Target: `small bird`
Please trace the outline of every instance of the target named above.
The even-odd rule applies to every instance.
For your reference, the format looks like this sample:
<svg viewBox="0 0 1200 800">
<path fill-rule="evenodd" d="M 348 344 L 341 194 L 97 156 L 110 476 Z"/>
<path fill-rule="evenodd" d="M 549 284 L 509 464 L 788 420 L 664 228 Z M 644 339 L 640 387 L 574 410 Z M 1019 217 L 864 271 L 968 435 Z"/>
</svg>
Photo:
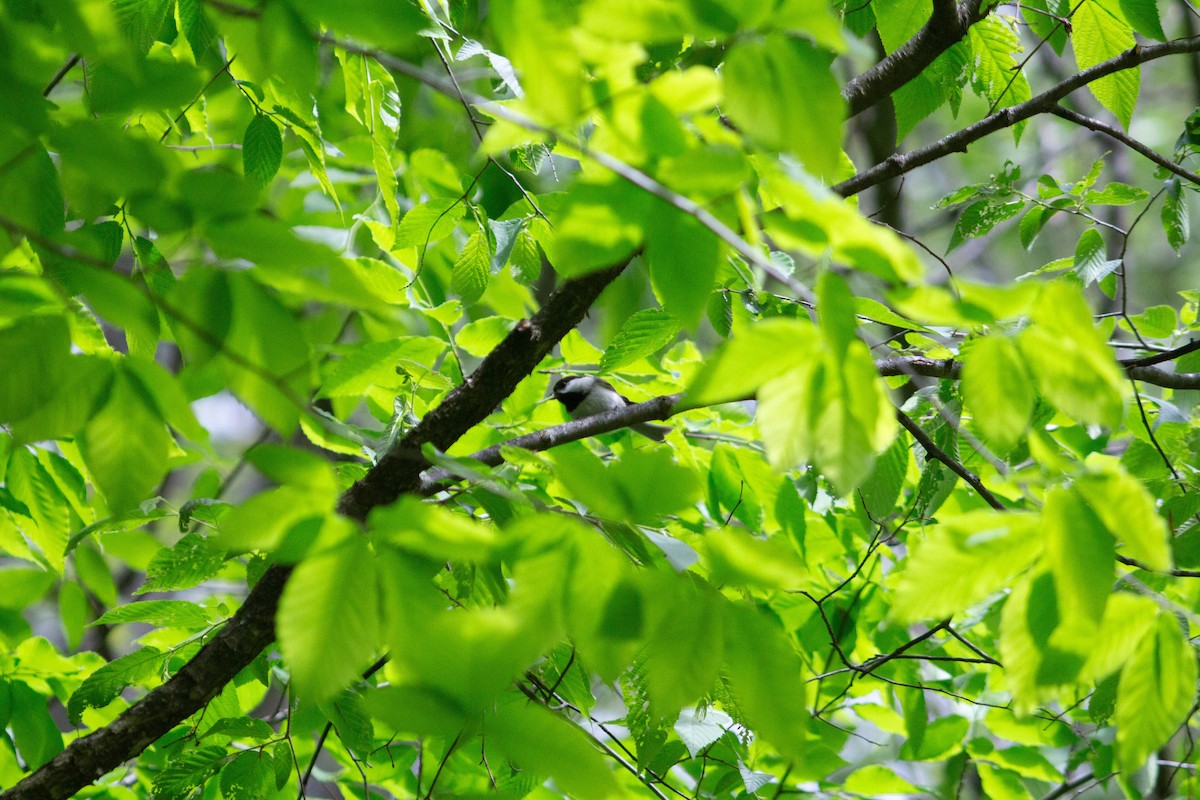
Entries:
<svg viewBox="0 0 1200 800">
<path fill-rule="evenodd" d="M 562 377 L 553 387 L 553 397 L 561 402 L 572 419 L 578 419 L 633 405 L 632 401 L 622 395 L 609 383 L 602 379 L 587 375 Z M 638 423 L 629 426 L 634 430 L 656 441 L 662 441 L 671 428 L 649 423 Z"/>
</svg>

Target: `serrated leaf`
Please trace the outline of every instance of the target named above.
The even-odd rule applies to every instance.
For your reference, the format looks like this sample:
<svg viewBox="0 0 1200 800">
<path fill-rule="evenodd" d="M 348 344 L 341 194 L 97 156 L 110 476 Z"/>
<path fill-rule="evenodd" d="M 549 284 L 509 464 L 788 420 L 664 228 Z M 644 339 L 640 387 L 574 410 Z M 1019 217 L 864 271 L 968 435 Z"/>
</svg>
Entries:
<svg viewBox="0 0 1200 800">
<path fill-rule="evenodd" d="M 246 177 L 261 186 L 268 184 L 278 171 L 282 160 L 282 136 L 279 128 L 271 118 L 263 114 L 257 114 L 251 121 L 244 132 L 242 145 L 243 170 Z"/>
<path fill-rule="evenodd" d="M 154 600 L 132 603 L 107 611 L 91 625 L 131 623 L 145 623 L 162 627 L 195 628 L 203 628 L 209 625 L 208 616 L 201 607 L 189 601 L 179 600 Z"/>
<path fill-rule="evenodd" d="M 94 481 L 104 494 L 112 512 L 124 512 L 134 507 L 151 495 L 167 470 L 167 456 L 174 444 L 157 409 L 150 407 L 145 394 L 129 375 L 118 372 L 113 381 L 107 403 L 89 419 L 80 442 L 82 453 Z"/>
<path fill-rule="evenodd" d="M 216 32 L 204 13 L 202 0 L 178 0 L 177 7 L 182 29 L 192 52 L 194 61 L 199 62 L 217 36 Z"/>
<path fill-rule="evenodd" d="M 1118 206 L 1127 205 L 1148 199 L 1151 195 L 1146 190 L 1117 182 L 1111 182 L 1100 191 L 1090 190 L 1085 194 L 1085 202 L 1094 205 L 1107 205 Z"/>
<path fill-rule="evenodd" d="M 168 655 L 152 647 L 145 647 L 105 664 L 89 676 L 71 696 L 68 702 L 68 711 L 73 723 L 79 724 L 82 713 L 88 708 L 102 708 L 114 700 L 124 688 L 155 674 L 161 669 Z"/>
<path fill-rule="evenodd" d="M 1135 46 L 1136 42 L 1131 29 L 1116 0 L 1082 0 L 1071 18 L 1073 30 L 1072 38 L 1078 69 L 1083 70 L 1110 59 Z M 1099 102 L 1116 116 L 1124 128 L 1128 130 L 1137 100 L 1140 84 L 1140 68 L 1135 66 L 1101 78 L 1088 84 L 1089 89 Z"/>
<path fill-rule="evenodd" d="M 1019 236 L 1021 244 L 1028 251 L 1045 225 L 1054 214 L 1054 210 L 1041 206 L 1033 206 L 1028 210 L 1019 223 Z"/>
<path fill-rule="evenodd" d="M 1126 386 L 1111 349 L 1095 326 L 1090 312 L 1079 288 L 1062 281 L 1043 285 L 1031 315 L 1032 324 L 1021 333 L 1018 342 L 1026 363 L 1036 380 L 1042 396 L 1063 411 L 1083 421 L 1112 426 L 1118 425 L 1122 417 Z"/>
<path fill-rule="evenodd" d="M 155 777 L 153 787 L 153 798 L 174 798 L 186 795 L 189 790 L 204 783 L 208 776 L 218 768 L 226 755 L 225 747 L 209 745 L 202 747 L 186 750 L 171 760 Z"/>
<path fill-rule="evenodd" d="M 172 547 L 161 550 L 151 561 L 146 570 L 146 581 L 134 594 L 170 591 L 192 587 L 214 576 L 220 570 L 224 557 L 224 550 L 211 539 L 194 533 L 185 535 Z"/>
<path fill-rule="evenodd" d="M 583 799 L 619 797 L 622 793 L 614 776 L 580 728 L 554 715 L 537 705 L 510 702 L 489 713 L 485 724 L 489 734 L 489 743 L 521 767 L 553 778 L 558 786 L 569 796 Z"/>
<path fill-rule="evenodd" d="M 1121 264 L 1120 260 L 1111 260 L 1107 259 L 1106 245 L 1101 234 L 1094 228 L 1088 228 L 1083 232 L 1076 246 L 1073 265 L 1075 273 L 1079 276 L 1085 287 L 1107 276 L 1117 269 Z"/>
<path fill-rule="evenodd" d="M 1032 563 L 1042 549 L 1038 517 L 1032 514 L 1012 512 L 978 511 L 966 515 L 946 518 L 929 530 L 908 559 L 901 574 L 892 613 L 901 621 L 912 622 L 924 619 L 936 619 L 961 612 L 1003 586 Z"/>
<path fill-rule="evenodd" d="M 396 230 L 394 248 L 398 249 L 413 247 L 421 248 L 445 238 L 453 232 L 464 212 L 463 204 L 456 199 L 434 199 L 415 206 L 404 215 Z"/>
<path fill-rule="evenodd" d="M 476 231 L 468 239 L 453 265 L 451 281 L 451 291 L 459 295 L 464 303 L 473 303 L 481 297 L 486 289 L 489 280 L 492 255 L 490 240 L 484 232 Z"/>
<path fill-rule="evenodd" d="M 268 781 L 274 784 L 274 768 L 271 755 L 259 750 L 250 750 L 238 754 L 221 769 L 220 782 L 222 797 L 226 800 L 257 800 L 268 794 Z"/>
<path fill-rule="evenodd" d="M 536 281 L 541 272 L 542 262 L 539 247 L 532 233 L 527 229 L 523 229 L 516 237 L 509 258 L 513 271 L 513 275 L 520 283 L 531 285 Z"/>
<path fill-rule="evenodd" d="M 1122 769 L 1133 772 L 1141 768 L 1146 758 L 1169 739 L 1190 715 L 1196 688 L 1197 674 L 1196 655 L 1180 630 L 1178 621 L 1172 615 L 1160 613 L 1154 631 L 1143 637 L 1121 674 L 1116 703 L 1117 751 Z"/>
<path fill-rule="evenodd" d="M 1163 42 L 1167 41 L 1167 37 L 1163 29 L 1156 0 L 1120 0 L 1120 7 L 1126 18 L 1135 31 L 1148 38 Z"/>
<path fill-rule="evenodd" d="M 1169 244 L 1178 253 L 1190 237 L 1189 211 L 1187 197 L 1181 190 L 1181 185 L 1179 177 L 1173 177 L 1166 182 L 1166 192 L 1160 215 L 1161 222 Z"/>
<path fill-rule="evenodd" d="M 601 357 L 601 370 L 606 372 L 617 369 L 653 354 L 671 342 L 679 331 L 680 323 L 672 314 L 660 309 L 645 309 L 634 314 L 625 322 Z"/>
<path fill-rule="evenodd" d="M 280 648 L 291 672 L 296 691 L 311 702 L 320 703 L 332 697 L 355 678 L 375 653 L 379 643 L 379 604 L 374 561 L 363 537 L 353 536 L 330 550 L 305 560 L 295 569 L 282 596 L 276 624 Z"/>
<path fill-rule="evenodd" d="M 989 199 L 976 202 L 966 208 L 957 221 L 946 252 L 952 251 L 968 239 L 981 237 L 987 234 L 997 225 L 1019 214 L 1026 204 L 1023 199 L 999 201 Z"/>
<path fill-rule="evenodd" d="M 1143 483 L 1118 468 L 1108 472 L 1081 476 L 1075 481 L 1074 489 L 1088 504 L 1091 510 L 1097 515 L 1111 535 L 1124 544 L 1124 552 L 1154 570 L 1165 571 L 1172 567 L 1170 530 L 1165 519 L 1158 512 L 1155 499 Z"/>
<path fill-rule="evenodd" d="M 1027 80 L 1020 68 L 1019 60 L 1022 50 L 1019 38 L 1007 16 L 991 15 L 968 28 L 967 42 L 972 56 L 972 85 L 975 91 L 990 101 L 992 108 L 1003 108 L 1019 104 L 1031 99 L 1031 91 Z M 1024 126 L 1021 122 L 1014 126 L 1014 137 L 1018 142 Z"/>
<path fill-rule="evenodd" d="M 962 379 L 962 391 L 967 408 L 971 411 L 974 423 L 986 439 L 1002 452 L 1006 452 L 1016 444 L 1027 430 L 1036 400 L 1031 379 L 1018 349 L 1007 337 L 992 335 L 975 342 L 965 351 Z"/>
<path fill-rule="evenodd" d="M 800 158 L 811 171 L 821 176 L 835 175 L 840 165 L 840 130 L 845 114 L 845 105 L 829 67 L 832 57 L 804 40 L 772 33 L 763 38 L 747 38 L 736 43 L 724 62 L 725 111 L 747 133 L 770 148 L 790 152 Z"/>
</svg>

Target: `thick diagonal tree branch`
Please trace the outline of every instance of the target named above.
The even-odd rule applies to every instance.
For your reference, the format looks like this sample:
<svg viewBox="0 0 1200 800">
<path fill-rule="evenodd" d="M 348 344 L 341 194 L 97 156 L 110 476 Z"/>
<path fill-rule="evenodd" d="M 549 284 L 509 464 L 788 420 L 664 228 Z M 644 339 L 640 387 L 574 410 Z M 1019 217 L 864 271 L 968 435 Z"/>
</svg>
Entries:
<svg viewBox="0 0 1200 800">
<path fill-rule="evenodd" d="M 1200 37 L 1190 37 L 1159 44 L 1134 47 L 1108 60 L 1073 75 L 1046 91 L 1023 103 L 1002 109 L 965 128 L 947 136 L 928 146 L 902 154 L 898 153 L 833 187 L 834 191 L 845 197 L 849 197 L 881 182 L 898 176 L 955 152 L 965 152 L 970 144 L 988 135 L 1041 113 L 1051 112 L 1061 100 L 1075 90 L 1108 75 L 1163 57 L 1185 53 L 1200 52 Z"/>
<path fill-rule="evenodd" d="M 927 23 L 907 42 L 865 73 L 853 79 L 843 88 L 842 95 L 847 102 L 848 116 L 853 117 L 871 107 L 917 76 L 939 56 L 964 37 L 971 25 L 987 15 L 980 13 L 981 0 L 968 0 L 961 5 L 952 0 L 934 0 L 932 13 Z"/>
<path fill-rule="evenodd" d="M 64 800 L 142 751 L 216 696 L 222 687 L 274 640 L 275 610 L 292 568 L 278 564 L 269 568 L 225 627 L 167 682 L 152 691 L 108 725 L 76 741 L 15 786 L 0 795 L 0 800 Z M 361 481 L 345 493 L 339 505 L 340 512 L 362 521 L 373 507 L 393 501 L 404 492 L 418 488 L 420 471 L 428 466 L 420 454 L 420 446 L 426 442 L 445 449 L 469 429 L 483 420 L 582 318 L 604 288 L 628 265 L 628 258 L 617 265 L 565 283 L 532 319 L 522 321 L 484 360 L 477 370 L 419 423 Z"/>
</svg>

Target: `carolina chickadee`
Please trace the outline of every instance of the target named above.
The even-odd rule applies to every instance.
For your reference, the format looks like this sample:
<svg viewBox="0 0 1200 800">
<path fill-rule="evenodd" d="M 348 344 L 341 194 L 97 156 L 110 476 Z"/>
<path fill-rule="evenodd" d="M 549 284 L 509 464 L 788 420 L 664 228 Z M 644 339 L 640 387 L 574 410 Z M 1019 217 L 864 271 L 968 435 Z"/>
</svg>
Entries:
<svg viewBox="0 0 1200 800">
<path fill-rule="evenodd" d="M 612 385 L 601 379 L 590 375 L 562 377 L 553 387 L 553 397 L 561 402 L 572 419 L 577 419 L 632 405 L 633 402 L 618 393 Z M 638 423 L 630 426 L 634 430 L 657 441 L 662 441 L 671 428 L 647 423 Z"/>
</svg>

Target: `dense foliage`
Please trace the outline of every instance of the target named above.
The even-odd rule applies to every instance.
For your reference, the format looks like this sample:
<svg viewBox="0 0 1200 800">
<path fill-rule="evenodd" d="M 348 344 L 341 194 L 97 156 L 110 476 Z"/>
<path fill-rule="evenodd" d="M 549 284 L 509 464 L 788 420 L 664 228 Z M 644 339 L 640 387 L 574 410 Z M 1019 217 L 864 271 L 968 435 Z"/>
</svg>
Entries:
<svg viewBox="0 0 1200 800">
<path fill-rule="evenodd" d="M 1200 124 L 1185 101 L 1200 44 L 1189 3 L 1162 15 L 1154 0 L 1038 0 L 994 8 L 975 0 L 497 0 L 488 3 L 391 0 L 0 0 L 0 730 L 3 797 L 399 797 L 818 796 L 1059 797 L 1075 791 L 1194 797 L 1200 568 L 1200 437 L 1193 410 L 1200 385 L 1200 296 L 1180 274 Z M 572 424 L 546 396 L 559 374 L 598 373 L 639 405 Z M 673 431 L 658 445 L 625 426 L 665 418 Z M 1161 89 L 1138 99 L 1143 70 L 1160 68 Z"/>
</svg>

